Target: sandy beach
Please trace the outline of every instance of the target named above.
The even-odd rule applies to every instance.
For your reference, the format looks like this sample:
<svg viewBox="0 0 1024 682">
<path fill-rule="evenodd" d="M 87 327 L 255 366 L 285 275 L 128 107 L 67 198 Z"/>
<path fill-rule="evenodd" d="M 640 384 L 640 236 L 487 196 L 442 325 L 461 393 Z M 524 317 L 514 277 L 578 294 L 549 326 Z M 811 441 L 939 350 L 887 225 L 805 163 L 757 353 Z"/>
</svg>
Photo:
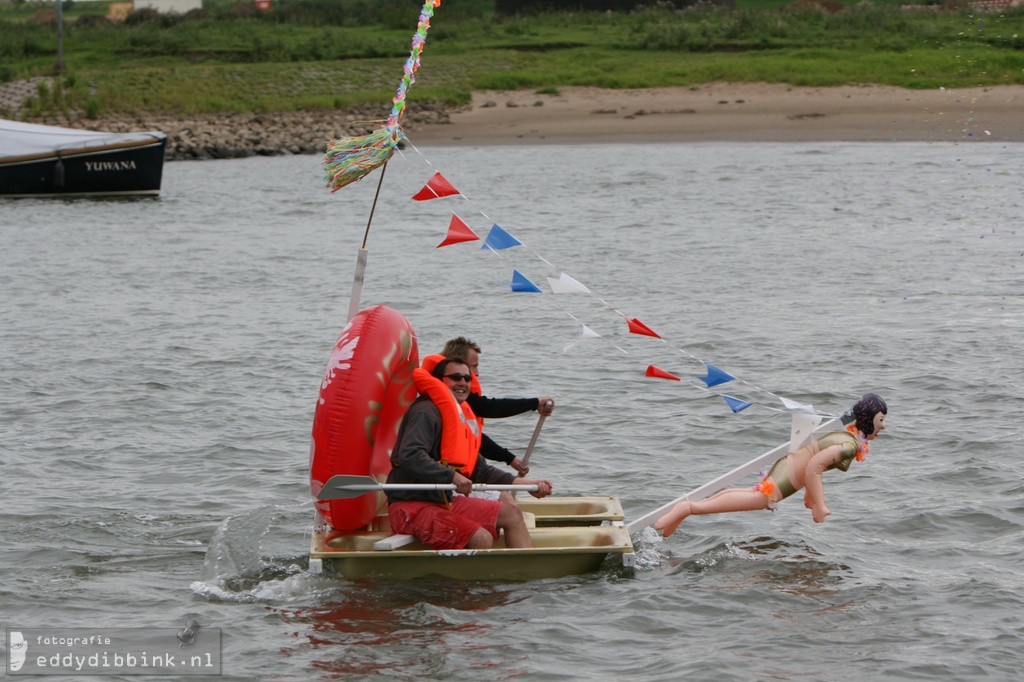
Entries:
<svg viewBox="0 0 1024 682">
<path fill-rule="evenodd" d="M 739 141 L 790 142 L 845 141 L 1024 142 L 1024 85 L 960 89 L 911 90 L 873 85 L 810 88 L 778 84 L 711 83 L 693 87 L 613 90 L 589 87 L 562 87 L 557 94 L 538 94 L 530 90 L 474 93 L 470 105 L 452 108 L 437 102 L 411 101 L 403 122 L 410 143 L 418 145 L 580 144 Z M 203 114 L 184 117 L 168 115 L 113 115 L 97 119 L 74 118 L 39 119 L 36 123 L 114 132 L 157 130 L 167 133 L 167 160 L 215 159 L 265 155 L 321 153 L 332 138 L 363 135 L 377 128 L 390 110 L 387 101 L 350 108 L 266 113 Z M 7 92 L 9 108 L 20 106 L 24 82 L 0 86 L 0 96 Z"/>
<path fill-rule="evenodd" d="M 1001 86 L 965 89 L 910 90 L 874 85 L 811 88 L 777 84 L 745 84 L 713 83 L 690 88 L 666 88 L 635 90 L 613 90 L 585 87 L 561 87 L 557 95 L 537 94 L 531 91 L 475 93 L 471 106 L 449 115 L 449 122 L 417 126 L 408 133 L 415 144 L 477 144 L 701 141 L 1024 141 L 1024 86 Z"/>
</svg>

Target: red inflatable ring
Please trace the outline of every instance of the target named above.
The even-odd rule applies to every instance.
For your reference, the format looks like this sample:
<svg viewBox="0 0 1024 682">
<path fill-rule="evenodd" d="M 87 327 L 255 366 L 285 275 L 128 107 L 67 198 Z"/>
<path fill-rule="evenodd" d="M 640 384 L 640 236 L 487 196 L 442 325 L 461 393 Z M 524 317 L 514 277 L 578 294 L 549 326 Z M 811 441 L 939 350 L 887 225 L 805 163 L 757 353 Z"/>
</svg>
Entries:
<svg viewBox="0 0 1024 682">
<path fill-rule="evenodd" d="M 401 419 L 417 394 L 412 377 L 412 370 L 418 366 L 418 349 L 412 326 L 400 313 L 382 304 L 359 312 L 343 329 L 328 362 L 314 415 L 310 455 L 310 477 L 311 493 L 314 499 L 329 478 L 339 474 L 372 476 L 383 483 L 390 469 L 390 452 L 394 445 Z M 316 506 L 329 525 L 338 530 L 356 530 L 369 525 L 386 503 L 381 492 L 344 500 L 318 501 Z"/>
</svg>

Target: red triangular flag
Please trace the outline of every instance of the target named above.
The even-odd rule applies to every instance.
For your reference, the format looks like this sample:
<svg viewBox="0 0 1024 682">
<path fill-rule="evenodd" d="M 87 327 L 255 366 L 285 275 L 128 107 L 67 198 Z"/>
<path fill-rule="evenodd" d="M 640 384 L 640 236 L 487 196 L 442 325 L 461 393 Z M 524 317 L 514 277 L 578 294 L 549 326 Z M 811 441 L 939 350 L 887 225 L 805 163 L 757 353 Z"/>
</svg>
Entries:
<svg viewBox="0 0 1024 682">
<path fill-rule="evenodd" d="M 630 333 L 651 336 L 657 338 L 661 338 L 660 336 L 637 319 L 633 318 L 632 320 L 627 320 Z"/>
<path fill-rule="evenodd" d="M 667 379 L 677 381 L 681 381 L 680 378 L 653 365 L 649 365 L 646 371 L 646 376 L 651 377 Z"/>
<path fill-rule="evenodd" d="M 414 200 L 420 201 L 460 194 L 459 191 L 452 186 L 442 175 L 440 172 L 437 172 L 419 192 L 411 198 Z"/>
<path fill-rule="evenodd" d="M 436 247 L 437 248 L 453 244 L 470 241 L 479 240 L 479 236 L 459 217 L 453 213 L 452 217 L 445 240 Z"/>
</svg>

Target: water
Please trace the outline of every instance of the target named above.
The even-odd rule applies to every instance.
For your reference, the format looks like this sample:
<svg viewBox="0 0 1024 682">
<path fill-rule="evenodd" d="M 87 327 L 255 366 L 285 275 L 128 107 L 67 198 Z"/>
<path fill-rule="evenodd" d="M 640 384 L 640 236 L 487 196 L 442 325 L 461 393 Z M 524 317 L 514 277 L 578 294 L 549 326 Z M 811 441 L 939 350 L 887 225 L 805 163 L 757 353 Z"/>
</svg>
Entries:
<svg viewBox="0 0 1024 682">
<path fill-rule="evenodd" d="M 497 396 L 554 394 L 559 405 L 541 435 L 532 465 L 564 494 L 614 494 L 633 519 L 788 439 L 788 419 L 775 410 L 780 395 L 838 414 L 869 389 L 888 399 L 890 426 L 865 462 L 825 477 L 832 518 L 818 526 L 795 497 L 776 511 L 689 519 L 669 541 L 638 533 L 639 567 L 632 573 L 610 562 L 598 574 L 528 583 L 382 582 L 312 576 L 305 571 L 312 511 L 307 499 L 308 438 L 320 377 L 347 311 L 351 280 L 378 176 L 331 194 L 322 188 L 316 156 L 168 164 L 162 198 L 143 201 L 10 201 L 0 204 L 0 444 L 3 466 L 0 611 L 5 627 L 182 627 L 189 619 L 223 630 L 223 679 L 624 679 L 665 680 L 1016 679 L 1021 667 L 1024 482 L 1019 464 L 1024 416 L 1022 144 L 740 144 L 409 149 L 390 163 L 368 238 L 369 266 L 361 304 L 387 303 L 409 316 L 427 352 L 462 333 L 481 343 L 484 392 Z M 437 249 L 454 210 L 482 236 L 495 221 L 525 244 L 498 254 L 481 251 L 477 242 Z M 510 292 L 513 268 L 547 289 L 546 277 L 568 273 L 595 293 L 553 296 Z M 537 420 L 527 416 L 487 424 L 495 440 L 522 452 Z M 438 169 L 465 195 L 423 203 L 409 201 Z M 706 391 L 704 361 L 739 378 Z M 627 334 L 623 314 L 655 329 L 664 340 Z M 750 400 L 756 405 L 734 415 L 716 391 Z M 683 377 L 679 383 L 643 377 L 649 363 Z M 582 324 L 602 337 L 582 339 Z"/>
</svg>

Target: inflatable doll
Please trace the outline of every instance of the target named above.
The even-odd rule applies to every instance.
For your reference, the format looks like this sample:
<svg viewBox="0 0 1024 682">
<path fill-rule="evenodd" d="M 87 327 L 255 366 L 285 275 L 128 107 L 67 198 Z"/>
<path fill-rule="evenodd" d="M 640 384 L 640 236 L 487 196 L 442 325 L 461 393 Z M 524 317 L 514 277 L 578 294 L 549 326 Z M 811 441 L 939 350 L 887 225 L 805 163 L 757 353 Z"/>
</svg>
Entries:
<svg viewBox="0 0 1024 682">
<path fill-rule="evenodd" d="M 831 512 L 825 503 L 822 475 L 825 471 L 836 469 L 846 472 L 853 460 L 862 461 L 869 450 L 871 443 L 886 427 L 887 405 L 877 394 L 867 393 L 843 417 L 843 423 L 849 423 L 845 431 L 832 432 L 779 459 L 759 483 L 750 488 L 723 490 L 704 500 L 682 500 L 657 521 L 654 527 L 666 537 L 670 536 L 684 519 L 690 516 L 765 509 L 773 509 L 778 502 L 803 489 L 805 507 L 811 510 L 815 523 L 824 522 Z"/>
</svg>

